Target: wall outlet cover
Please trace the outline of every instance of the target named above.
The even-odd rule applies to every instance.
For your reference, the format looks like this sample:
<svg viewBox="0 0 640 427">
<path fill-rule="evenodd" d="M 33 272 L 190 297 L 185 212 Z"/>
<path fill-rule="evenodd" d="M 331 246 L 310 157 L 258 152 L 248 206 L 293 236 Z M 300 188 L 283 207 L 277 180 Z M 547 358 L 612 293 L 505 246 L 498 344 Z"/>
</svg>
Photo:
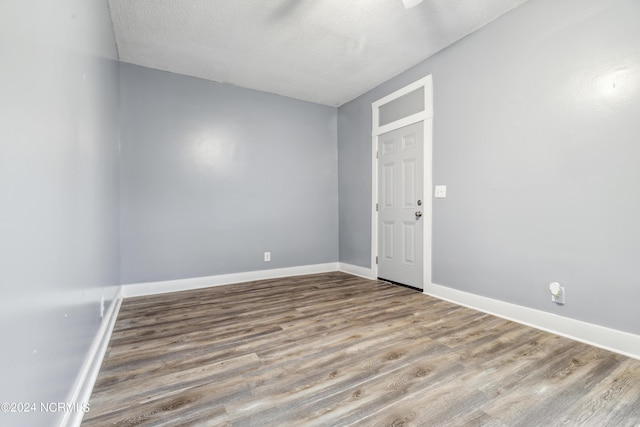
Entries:
<svg viewBox="0 0 640 427">
<path fill-rule="evenodd" d="M 555 303 L 561 305 L 565 304 L 565 291 L 564 287 L 560 287 L 558 292 L 554 295 L 553 293 L 551 296 L 551 301 Z"/>
</svg>

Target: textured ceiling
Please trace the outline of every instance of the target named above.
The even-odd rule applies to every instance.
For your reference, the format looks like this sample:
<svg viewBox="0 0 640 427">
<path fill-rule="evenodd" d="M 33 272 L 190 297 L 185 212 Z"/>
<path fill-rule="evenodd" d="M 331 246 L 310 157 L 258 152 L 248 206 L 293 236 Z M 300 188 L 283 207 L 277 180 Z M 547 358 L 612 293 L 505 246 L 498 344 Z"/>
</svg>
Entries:
<svg viewBox="0 0 640 427">
<path fill-rule="evenodd" d="M 411 9 L 405 9 L 401 0 L 109 0 L 120 60 L 138 65 L 240 86 L 332 106 L 342 105 L 430 56 L 526 1 L 522 0 L 426 0 Z"/>
</svg>

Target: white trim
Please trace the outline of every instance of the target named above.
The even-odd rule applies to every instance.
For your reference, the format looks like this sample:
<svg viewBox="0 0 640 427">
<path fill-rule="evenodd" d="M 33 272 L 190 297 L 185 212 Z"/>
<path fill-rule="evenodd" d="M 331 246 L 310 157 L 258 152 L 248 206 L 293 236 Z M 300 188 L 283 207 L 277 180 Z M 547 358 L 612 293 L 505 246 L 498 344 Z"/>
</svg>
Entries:
<svg viewBox="0 0 640 427">
<path fill-rule="evenodd" d="M 372 103 L 372 200 L 371 213 L 371 273 L 373 278 L 378 278 L 378 266 L 376 262 L 378 247 L 378 213 L 376 208 L 378 193 L 378 163 L 377 152 L 379 135 L 414 123 L 423 122 L 423 150 L 424 154 L 423 161 L 424 170 L 423 209 L 423 290 L 431 281 L 432 225 L 432 203 L 433 181 L 432 174 L 433 164 L 432 160 L 433 144 L 432 120 L 433 116 L 433 88 L 432 75 L 427 76 L 396 91 Z M 379 107 L 421 87 L 424 87 L 424 111 L 400 119 L 379 127 Z"/>
<path fill-rule="evenodd" d="M 378 144 L 378 136 L 376 135 L 372 137 L 372 190 L 371 223 L 371 248 L 370 246 L 371 254 L 370 253 L 371 259 L 370 263 L 373 276 L 377 279 L 378 275 L 377 255 L 378 249 L 378 213 L 377 209 L 378 199 L 378 160 L 377 156 Z M 378 115 L 374 113 L 374 118 Z"/>
<path fill-rule="evenodd" d="M 429 85 L 431 80 L 431 75 L 429 75 L 412 83 L 382 98 L 374 102 L 373 103 L 374 108 L 378 108 L 383 105 L 403 96 L 420 88 L 421 87 Z M 425 111 L 430 111 L 430 109 L 426 109 Z M 378 123 L 376 119 L 376 125 Z"/>
<path fill-rule="evenodd" d="M 640 335 L 625 332 L 585 322 L 539 310 L 513 304 L 431 283 L 423 292 L 428 295 L 526 325 L 620 354 L 640 360 Z"/>
<path fill-rule="evenodd" d="M 119 286 L 117 291 L 106 312 L 103 318 L 99 329 L 92 343 L 76 381 L 67 402 L 77 404 L 80 408 L 82 404 L 88 403 L 104 357 L 107 349 L 123 298 L 122 286 Z M 84 413 L 81 411 L 64 412 L 59 425 L 62 427 L 80 426 Z"/>
<path fill-rule="evenodd" d="M 320 273 L 338 271 L 338 263 L 332 263 L 320 264 L 265 270 L 201 277 L 164 281 L 140 283 L 123 285 L 124 298 L 158 294 L 180 291 L 197 289 L 215 286 L 276 278 Z"/>
<path fill-rule="evenodd" d="M 429 116 L 423 111 L 411 115 L 403 118 L 402 118 L 388 124 L 374 128 L 372 132 L 372 136 L 378 136 L 383 134 L 406 126 L 426 120 Z"/>
<path fill-rule="evenodd" d="M 367 268 L 345 263 L 339 263 L 339 271 L 371 280 L 375 280 L 376 278 L 371 268 Z"/>
</svg>

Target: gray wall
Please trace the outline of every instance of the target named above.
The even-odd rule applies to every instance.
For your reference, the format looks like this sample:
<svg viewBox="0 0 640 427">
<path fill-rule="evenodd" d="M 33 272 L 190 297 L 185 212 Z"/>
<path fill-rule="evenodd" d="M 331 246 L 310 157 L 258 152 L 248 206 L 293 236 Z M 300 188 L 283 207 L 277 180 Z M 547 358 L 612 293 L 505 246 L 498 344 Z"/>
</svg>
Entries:
<svg viewBox="0 0 640 427">
<path fill-rule="evenodd" d="M 100 324 L 99 301 L 103 295 L 109 302 L 119 281 L 118 224 L 118 160 L 117 156 L 118 126 L 118 69 L 114 37 L 106 1 L 99 0 L 66 0 L 53 2 L 45 0 L 3 0 L 0 4 L 0 199 L 0 289 L 0 335 L 3 341 L 0 356 L 0 402 L 65 402 Z M 58 414 L 0 414 L 0 425 L 52 425 Z"/>
<path fill-rule="evenodd" d="M 122 170 L 121 179 L 121 223 L 122 283 L 132 283 L 187 278 L 338 261 L 337 109 L 231 86 L 121 63 Z M 271 251 L 272 262 L 263 262 L 264 251 Z"/>
<path fill-rule="evenodd" d="M 448 185 L 447 198 L 433 200 L 433 283 L 634 333 L 640 333 L 640 282 L 637 265 L 640 254 L 640 145 L 638 141 L 640 133 L 640 3 L 632 0 L 532 0 L 440 53 L 339 109 L 340 260 L 369 268 L 371 185 L 371 102 L 430 73 L 434 82 L 434 183 Z M 548 282 L 559 281 L 566 287 L 567 305 L 558 307 L 549 301 Z"/>
</svg>

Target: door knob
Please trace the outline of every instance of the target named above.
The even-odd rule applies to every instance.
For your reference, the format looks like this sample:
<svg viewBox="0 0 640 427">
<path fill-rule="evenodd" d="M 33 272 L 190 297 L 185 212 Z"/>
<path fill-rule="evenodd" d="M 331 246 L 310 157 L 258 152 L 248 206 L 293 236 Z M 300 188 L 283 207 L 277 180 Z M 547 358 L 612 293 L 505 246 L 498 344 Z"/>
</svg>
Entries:
<svg viewBox="0 0 640 427">
<path fill-rule="evenodd" d="M 415 212 L 415 214 L 416 218 L 420 218 L 423 215 L 421 211 L 419 211 Z"/>
</svg>

